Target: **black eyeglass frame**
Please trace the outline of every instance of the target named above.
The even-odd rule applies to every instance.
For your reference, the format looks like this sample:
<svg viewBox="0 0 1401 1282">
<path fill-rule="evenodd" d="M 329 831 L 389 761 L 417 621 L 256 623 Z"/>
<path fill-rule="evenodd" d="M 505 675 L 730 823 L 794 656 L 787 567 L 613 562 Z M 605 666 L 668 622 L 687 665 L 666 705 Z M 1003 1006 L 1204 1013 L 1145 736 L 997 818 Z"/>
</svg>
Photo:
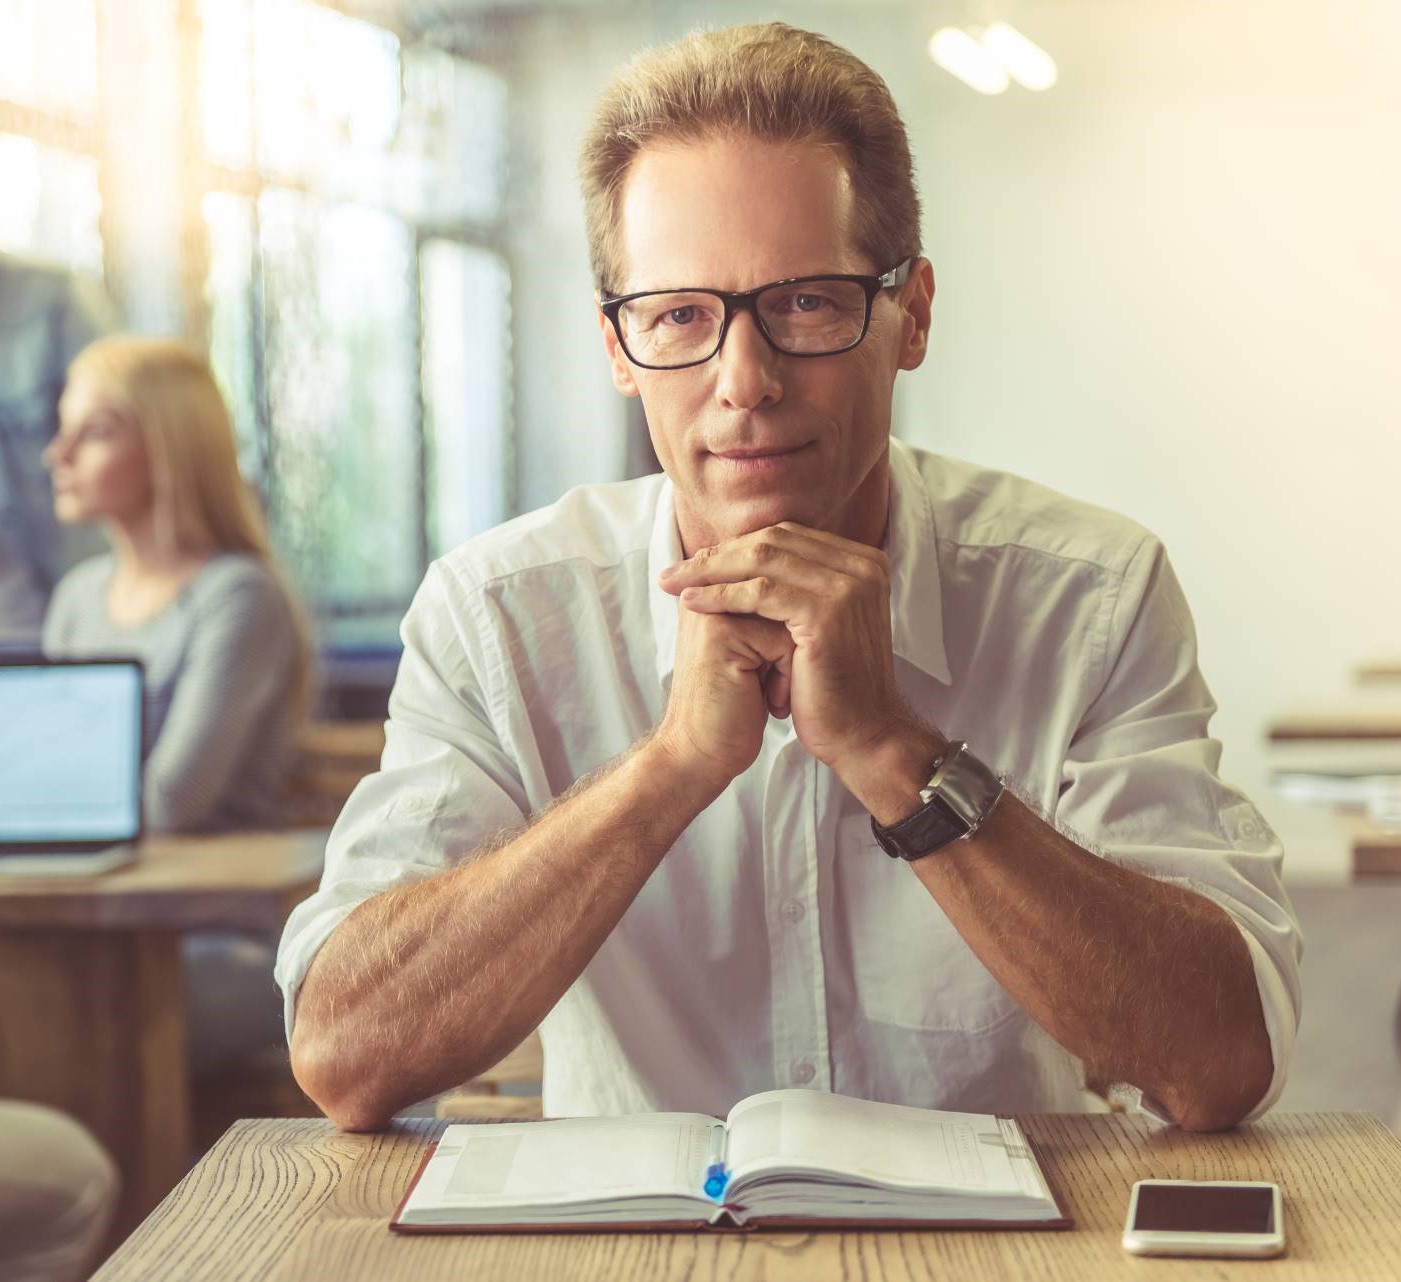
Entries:
<svg viewBox="0 0 1401 1282">
<path fill-rule="evenodd" d="M 836 355 L 852 350 L 863 342 L 868 331 L 875 298 L 883 289 L 899 287 L 908 280 L 915 258 L 911 255 L 882 275 L 835 274 L 827 273 L 778 280 L 747 291 L 730 292 L 703 288 L 678 288 L 641 291 L 599 300 L 599 309 L 610 321 L 621 346 L 630 363 L 649 370 L 668 371 L 691 368 L 713 359 L 720 351 L 734 315 L 739 311 L 747 311 L 753 316 L 757 329 L 773 349 L 786 356 L 802 358 L 818 358 Z M 780 346 L 769 332 L 756 305 L 757 296 L 772 289 L 816 281 L 839 281 L 859 284 L 865 292 L 865 313 L 860 333 L 852 342 L 843 347 L 821 352 L 791 351 Z M 619 312 L 624 305 L 642 298 L 674 293 L 697 294 L 719 298 L 725 310 L 714 349 L 704 357 L 678 365 L 653 365 L 637 360 L 629 349 L 619 321 Z"/>
</svg>

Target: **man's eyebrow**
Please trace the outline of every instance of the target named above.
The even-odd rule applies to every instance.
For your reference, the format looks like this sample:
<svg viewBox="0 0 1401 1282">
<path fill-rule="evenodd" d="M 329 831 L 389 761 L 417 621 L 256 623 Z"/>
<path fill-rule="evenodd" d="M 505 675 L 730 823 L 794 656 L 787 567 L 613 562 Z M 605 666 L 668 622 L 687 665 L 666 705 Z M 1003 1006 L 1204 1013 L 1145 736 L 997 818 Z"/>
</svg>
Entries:
<svg viewBox="0 0 1401 1282">
<path fill-rule="evenodd" d="M 688 283 L 651 285 L 603 293 L 604 299 L 640 293 L 704 291 L 723 293 L 746 293 L 772 285 L 792 280 L 802 280 L 815 278 L 872 275 L 876 273 L 862 271 L 856 268 L 827 265 L 817 269 L 785 273 L 748 286 L 732 288 L 708 283 Z"/>
</svg>

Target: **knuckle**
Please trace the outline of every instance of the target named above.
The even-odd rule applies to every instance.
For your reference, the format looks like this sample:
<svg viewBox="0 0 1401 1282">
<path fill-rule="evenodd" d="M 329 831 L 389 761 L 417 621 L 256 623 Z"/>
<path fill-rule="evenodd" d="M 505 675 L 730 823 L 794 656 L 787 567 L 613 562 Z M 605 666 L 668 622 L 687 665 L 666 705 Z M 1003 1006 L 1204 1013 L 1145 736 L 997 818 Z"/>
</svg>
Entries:
<svg viewBox="0 0 1401 1282">
<path fill-rule="evenodd" d="M 859 580 L 844 575 L 834 576 L 833 595 L 836 600 L 843 605 L 848 604 L 860 595 L 862 585 Z"/>
<path fill-rule="evenodd" d="M 857 580 L 862 586 L 872 587 L 880 589 L 888 589 L 890 581 L 890 572 L 887 558 L 882 553 L 879 560 L 873 559 L 865 563 L 858 571 Z"/>
</svg>

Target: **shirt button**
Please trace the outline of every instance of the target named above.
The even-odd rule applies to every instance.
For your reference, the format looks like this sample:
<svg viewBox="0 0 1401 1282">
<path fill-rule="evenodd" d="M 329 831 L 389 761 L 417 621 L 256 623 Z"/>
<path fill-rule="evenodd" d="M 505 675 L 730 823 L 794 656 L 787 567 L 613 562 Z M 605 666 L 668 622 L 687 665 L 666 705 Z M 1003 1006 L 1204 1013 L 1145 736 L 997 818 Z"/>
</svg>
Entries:
<svg viewBox="0 0 1401 1282">
<path fill-rule="evenodd" d="M 782 905 L 781 912 L 782 917 L 789 923 L 795 924 L 801 921 L 805 915 L 805 910 L 802 904 L 795 900 L 789 900 Z"/>
<path fill-rule="evenodd" d="M 1238 831 L 1241 838 L 1249 840 L 1260 836 L 1260 827 L 1254 820 L 1246 819 L 1240 823 Z"/>
<path fill-rule="evenodd" d="M 807 1061 L 802 1061 L 794 1065 L 792 1072 L 793 1080 L 800 1084 L 806 1084 L 812 1081 L 815 1075 L 814 1065 Z"/>
</svg>

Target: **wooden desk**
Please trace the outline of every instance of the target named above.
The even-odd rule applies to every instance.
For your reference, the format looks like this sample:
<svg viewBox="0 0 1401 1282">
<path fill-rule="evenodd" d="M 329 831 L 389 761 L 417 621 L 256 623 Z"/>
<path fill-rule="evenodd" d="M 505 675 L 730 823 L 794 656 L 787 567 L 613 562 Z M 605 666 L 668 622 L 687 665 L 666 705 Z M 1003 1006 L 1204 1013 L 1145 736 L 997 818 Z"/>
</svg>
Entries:
<svg viewBox="0 0 1401 1282">
<path fill-rule="evenodd" d="M 1354 741 L 1401 740 L 1401 708 L 1394 706 L 1378 708 L 1354 708 L 1309 710 L 1287 713 L 1269 724 L 1268 739 L 1274 743 L 1309 741 Z"/>
<path fill-rule="evenodd" d="M 124 1186 L 115 1231 L 128 1233 L 185 1174 L 191 1150 L 186 1016 L 180 942 L 183 932 L 204 929 L 274 930 L 319 881 L 326 833 L 299 832 L 149 839 L 137 864 L 98 877 L 55 879 L 0 877 L 0 1095 L 50 1104 L 82 1120 L 111 1152 L 122 1173 Z"/>
<path fill-rule="evenodd" d="M 1352 822 L 1353 844 L 1353 879 L 1401 877 L 1401 831 L 1379 828 L 1362 819 L 1354 818 Z"/>
<path fill-rule="evenodd" d="M 323 1120 L 239 1121 L 94 1278 L 92 1282 L 184 1282 L 207 1277 L 229 1282 L 418 1282 L 471 1277 L 474 1282 L 659 1281 L 719 1277 L 731 1282 L 805 1282 L 809 1279 L 1061 1280 L 1231 1278 L 1338 1281 L 1401 1277 L 1401 1142 L 1369 1114 L 1297 1114 L 1273 1115 L 1249 1128 L 1219 1136 L 1194 1136 L 1130 1115 L 1031 1115 L 1021 1117 L 1077 1225 L 1066 1232 L 858 1232 L 648 1235 L 644 1234 L 400 1237 L 387 1232 L 387 1222 L 430 1141 L 447 1123 L 434 1120 L 403 1122 L 384 1135 L 343 1135 Z M 1288 1255 L 1267 1265 L 1253 1261 L 1215 1262 L 1133 1259 L 1118 1244 L 1131 1183 L 1147 1176 L 1209 1179 L 1273 1178 L 1283 1185 Z"/>
</svg>

